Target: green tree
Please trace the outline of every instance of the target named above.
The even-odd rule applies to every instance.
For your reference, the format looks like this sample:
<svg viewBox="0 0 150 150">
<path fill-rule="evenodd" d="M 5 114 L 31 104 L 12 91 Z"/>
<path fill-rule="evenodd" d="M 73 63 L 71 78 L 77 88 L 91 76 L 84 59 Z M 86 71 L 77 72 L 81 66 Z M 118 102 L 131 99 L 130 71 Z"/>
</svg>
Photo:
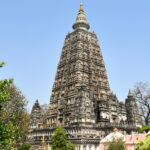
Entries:
<svg viewBox="0 0 150 150">
<path fill-rule="evenodd" d="M 14 136 L 15 131 L 15 127 L 13 126 L 12 122 L 8 122 L 6 125 L 2 117 L 2 114 L 3 110 L 2 112 L 3 106 L 4 104 L 9 101 L 9 97 L 10 95 L 8 91 L 8 90 L 10 87 L 12 83 L 12 79 L 6 79 L 4 80 L 0 80 L 0 115 L 1 113 L 0 118 L 0 149 L 6 150 L 11 148 L 10 147 L 14 144 L 15 140 L 15 136 Z M 4 63 L 2 62 L 0 62 L 0 68 L 3 67 Z"/>
<path fill-rule="evenodd" d="M 66 144 L 67 146 L 67 138 L 64 128 L 60 127 L 58 128 L 54 131 L 54 133 L 51 138 L 52 144 L 52 150 L 66 150 L 67 148 Z"/>
<path fill-rule="evenodd" d="M 26 136 L 28 132 L 29 120 L 29 115 L 26 110 L 27 101 L 25 97 L 23 95 L 21 91 L 13 84 L 12 85 L 12 86 L 8 88 L 9 97 L 9 101 L 6 102 L 3 106 L 2 112 L 1 116 L 3 120 L 4 123 L 5 121 L 5 124 L 8 124 L 8 122 L 11 122 L 15 128 L 15 146 L 17 146 L 17 147 L 22 144 L 26 141 Z"/>
<path fill-rule="evenodd" d="M 9 100 L 9 94 L 8 89 L 11 85 L 12 83 L 12 79 L 6 79 L 4 80 L 0 80 L 0 111 L 1 111 L 3 103 Z M 2 68 L 4 64 L 4 62 L 0 62 L 0 68 Z"/>
<path fill-rule="evenodd" d="M 0 149 L 4 150 L 8 150 L 14 145 L 15 141 L 15 128 L 11 122 L 10 121 L 7 125 L 5 124 L 1 121 L 0 122 Z"/>
<path fill-rule="evenodd" d="M 71 143 L 67 141 L 67 137 L 65 129 L 62 127 L 58 127 L 54 132 L 51 138 L 52 144 L 52 150 L 75 150 L 75 148 L 74 144 Z"/>
<path fill-rule="evenodd" d="M 27 144 L 23 144 L 22 146 L 17 149 L 19 150 L 29 150 L 31 146 Z"/>
<path fill-rule="evenodd" d="M 69 142 L 67 144 L 67 150 L 75 150 L 75 145 Z"/>
<path fill-rule="evenodd" d="M 16 88 L 16 86 L 12 83 L 12 79 L 7 79 L 3 80 L 0 80 L 0 149 L 5 150 L 10 150 L 12 147 L 22 145 L 25 141 L 27 132 L 28 132 L 29 119 L 29 115 L 26 110 L 26 106 L 27 102 L 26 98 L 24 97 L 20 90 Z M 0 67 L 2 67 L 4 64 L 5 63 L 0 63 Z"/>
<path fill-rule="evenodd" d="M 150 126 L 142 126 L 142 127 L 138 129 L 140 133 L 144 133 L 144 132 L 148 133 L 150 130 Z"/>
<path fill-rule="evenodd" d="M 108 149 L 106 150 L 126 150 L 125 142 L 120 138 L 118 139 L 113 139 L 113 141 L 108 145 Z"/>
<path fill-rule="evenodd" d="M 150 150 L 150 135 L 149 133 L 144 141 L 140 141 L 137 143 L 136 150 Z"/>
</svg>

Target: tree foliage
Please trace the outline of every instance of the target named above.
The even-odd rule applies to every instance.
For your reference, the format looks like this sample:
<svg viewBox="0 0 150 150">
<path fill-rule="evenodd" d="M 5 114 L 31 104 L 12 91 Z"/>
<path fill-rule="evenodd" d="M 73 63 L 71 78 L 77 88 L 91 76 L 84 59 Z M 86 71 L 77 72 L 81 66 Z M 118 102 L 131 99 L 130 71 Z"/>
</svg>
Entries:
<svg viewBox="0 0 150 150">
<path fill-rule="evenodd" d="M 7 122 L 7 125 L 4 121 L 2 116 L 3 110 L 2 112 L 3 106 L 4 104 L 9 101 L 10 94 L 9 94 L 8 90 L 10 87 L 12 83 L 12 79 L 6 79 L 4 80 L 0 80 L 0 115 L 1 113 L 0 118 L 0 149 L 4 149 L 5 150 L 10 149 L 10 147 L 14 144 L 15 140 L 15 136 L 14 136 L 15 131 L 15 127 L 13 126 L 12 122 Z M 0 62 L 0 68 L 3 67 L 4 63 L 2 62 Z"/>
<path fill-rule="evenodd" d="M 8 89 L 11 85 L 12 83 L 12 79 L 3 79 L 5 80 L 0 80 L 0 110 L 1 110 L 3 102 L 5 102 L 9 100 L 9 94 Z M 3 67 L 4 63 L 5 62 L 0 62 L 0 68 Z"/>
<path fill-rule="evenodd" d="M 136 99 L 140 113 L 143 119 L 145 124 L 148 125 L 150 122 L 150 83 L 146 82 L 138 82 L 135 86 L 133 93 L 134 91 L 134 95 Z"/>
<path fill-rule="evenodd" d="M 16 146 L 17 146 L 24 143 L 26 139 L 26 134 L 28 133 L 29 119 L 29 115 L 26 111 L 26 107 L 27 101 L 26 99 L 18 88 L 17 89 L 15 85 L 12 85 L 12 86 L 8 88 L 9 96 L 9 101 L 4 104 L 3 107 L 1 117 L 4 123 L 7 124 L 10 122 L 12 123 L 15 129 L 15 140 Z"/>
<path fill-rule="evenodd" d="M 149 133 L 144 141 L 140 141 L 137 143 L 136 150 L 150 150 L 150 135 Z"/>
<path fill-rule="evenodd" d="M 52 144 L 52 150 L 66 150 L 67 148 L 66 144 L 67 146 L 67 138 L 64 128 L 60 127 L 58 128 L 57 128 L 51 138 Z"/>
<path fill-rule="evenodd" d="M 0 110 L 1 110 L 3 102 L 5 102 L 9 100 L 9 94 L 8 89 L 11 85 L 12 83 L 12 79 L 3 79 L 5 80 L 0 80 Z M 4 63 L 5 62 L 0 62 L 0 68 L 3 67 Z"/>
<path fill-rule="evenodd" d="M 15 143 L 15 131 L 16 129 L 10 121 L 8 124 L 4 124 L 4 122 L 0 121 L 0 149 L 5 150 L 9 150 Z"/>
<path fill-rule="evenodd" d="M 71 143 L 67 141 L 67 137 L 65 129 L 62 127 L 57 128 L 54 132 L 54 133 L 51 138 L 52 144 L 52 150 L 75 150 L 75 148 L 74 144 Z"/>
<path fill-rule="evenodd" d="M 142 133 L 146 132 L 147 134 L 150 130 L 150 126 L 144 126 L 140 128 L 139 127 L 139 132 Z"/>
<path fill-rule="evenodd" d="M 29 150 L 31 146 L 27 144 L 24 144 L 17 149 L 19 150 Z"/>
<path fill-rule="evenodd" d="M 0 68 L 4 66 L 6 64 L 4 62 L 0 62 Z"/>
<path fill-rule="evenodd" d="M 75 145 L 69 142 L 68 144 L 67 142 L 67 150 L 75 150 Z"/>
<path fill-rule="evenodd" d="M 114 140 L 108 145 L 108 149 L 106 150 L 126 150 L 125 142 L 120 138 L 116 139 L 112 139 Z"/>
<path fill-rule="evenodd" d="M 0 149 L 7 150 L 8 148 L 8 150 L 15 146 L 15 145 L 22 144 L 25 140 L 26 135 L 28 127 L 29 120 L 29 116 L 25 109 L 26 105 L 27 102 L 25 98 L 22 94 L 20 90 L 16 88 L 14 84 L 12 83 L 12 79 L 6 79 L 4 80 L 0 80 L 0 115 Z M 2 67 L 4 64 L 5 63 L 0 63 L 0 67 Z"/>
</svg>

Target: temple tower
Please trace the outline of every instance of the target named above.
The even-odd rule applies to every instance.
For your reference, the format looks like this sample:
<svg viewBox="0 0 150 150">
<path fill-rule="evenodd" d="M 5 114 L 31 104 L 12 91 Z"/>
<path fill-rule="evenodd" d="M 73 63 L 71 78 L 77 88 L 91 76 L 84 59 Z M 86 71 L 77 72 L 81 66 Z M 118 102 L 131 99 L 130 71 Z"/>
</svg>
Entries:
<svg viewBox="0 0 150 150">
<path fill-rule="evenodd" d="M 110 97 L 110 90 L 108 80 L 104 63 L 103 58 L 96 34 L 93 32 L 89 32 L 90 26 L 87 21 L 82 4 L 81 3 L 79 11 L 77 15 L 76 21 L 73 25 L 73 32 L 68 34 L 65 40 L 59 64 L 57 70 L 55 81 L 53 86 L 52 93 L 50 101 L 50 105 L 49 116 L 47 122 L 49 125 L 54 127 L 60 124 L 69 125 L 78 123 L 79 124 L 86 123 L 95 124 L 99 116 L 95 113 L 99 110 L 97 110 L 97 106 L 100 102 L 107 103 Z M 101 114 L 103 111 L 101 109 Z"/>
<path fill-rule="evenodd" d="M 69 140 L 76 144 L 76 150 L 91 150 L 89 149 L 99 150 L 99 142 L 101 138 L 102 138 L 111 132 L 113 127 L 119 128 L 123 133 L 127 132 L 130 133 L 133 131 L 137 131 L 137 123 L 136 123 L 138 119 L 136 115 L 138 112 L 137 107 L 135 103 L 135 99 L 129 94 L 126 101 L 126 105 L 118 100 L 117 96 L 111 92 L 109 85 L 108 79 L 104 62 L 100 46 L 99 47 L 98 39 L 95 33 L 89 31 L 90 27 L 85 14 L 84 9 L 82 4 L 81 4 L 77 15 L 76 20 L 72 27 L 73 27 L 73 31 L 66 36 L 64 43 L 53 86 L 50 100 L 49 109 L 46 118 L 46 125 L 43 126 L 43 129 L 33 129 L 30 133 L 33 145 L 37 146 L 41 142 L 43 137 L 45 137 L 47 143 L 50 143 L 50 138 L 54 131 L 58 126 L 63 125 L 67 131 L 68 136 Z M 32 111 L 31 116 L 34 116 L 34 111 Z M 34 107 L 38 106 L 37 101 Z"/>
</svg>

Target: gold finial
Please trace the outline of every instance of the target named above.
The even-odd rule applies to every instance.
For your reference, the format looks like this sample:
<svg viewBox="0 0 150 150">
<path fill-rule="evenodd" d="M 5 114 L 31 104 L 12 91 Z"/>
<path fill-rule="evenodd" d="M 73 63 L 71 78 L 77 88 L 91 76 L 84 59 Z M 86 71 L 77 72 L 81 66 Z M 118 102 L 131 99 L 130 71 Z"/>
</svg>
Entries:
<svg viewBox="0 0 150 150">
<path fill-rule="evenodd" d="M 84 13 L 84 10 L 82 2 L 80 5 L 79 12 L 80 13 Z"/>
</svg>

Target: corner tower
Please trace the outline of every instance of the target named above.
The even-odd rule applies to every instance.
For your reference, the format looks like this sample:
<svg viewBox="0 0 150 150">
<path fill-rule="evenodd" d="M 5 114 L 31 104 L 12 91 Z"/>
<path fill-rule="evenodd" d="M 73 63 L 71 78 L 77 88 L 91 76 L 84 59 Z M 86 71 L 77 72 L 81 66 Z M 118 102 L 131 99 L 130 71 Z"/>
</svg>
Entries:
<svg viewBox="0 0 150 150">
<path fill-rule="evenodd" d="M 41 108 L 39 104 L 38 100 L 36 100 L 32 108 L 32 111 L 30 117 L 30 121 L 31 119 L 30 124 L 30 129 L 34 129 L 39 127 L 39 123 L 41 122 L 42 116 Z"/>
<path fill-rule="evenodd" d="M 142 123 L 141 116 L 139 115 L 138 108 L 136 101 L 136 100 L 132 94 L 130 90 L 129 91 L 126 101 L 125 100 L 125 104 L 127 113 L 127 118 L 128 124 L 131 124 L 136 126 L 140 126 Z"/>
</svg>

